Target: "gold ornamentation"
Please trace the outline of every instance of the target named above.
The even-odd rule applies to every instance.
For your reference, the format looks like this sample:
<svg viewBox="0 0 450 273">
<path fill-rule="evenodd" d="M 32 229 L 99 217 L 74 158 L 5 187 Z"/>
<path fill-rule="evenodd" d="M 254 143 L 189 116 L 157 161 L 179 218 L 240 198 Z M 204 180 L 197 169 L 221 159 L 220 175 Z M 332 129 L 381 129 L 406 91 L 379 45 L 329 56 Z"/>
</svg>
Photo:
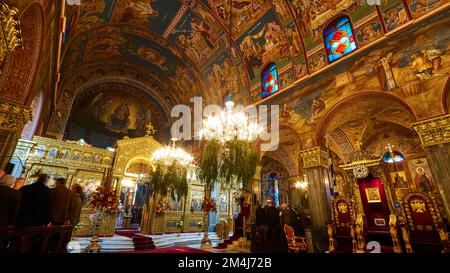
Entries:
<svg viewBox="0 0 450 273">
<path fill-rule="evenodd" d="M 397 218 L 395 214 L 391 214 L 389 223 L 391 238 L 392 238 L 394 251 L 396 253 L 401 253 L 402 251 L 402 250 L 399 239 L 397 230 L 398 230 L 397 222 Z"/>
<path fill-rule="evenodd" d="M 450 115 L 447 115 L 439 117 L 430 119 L 422 121 L 412 124 L 412 128 L 418 133 L 420 139 L 423 146 L 428 146 L 446 143 L 450 142 Z"/>
<path fill-rule="evenodd" d="M 300 154 L 302 156 L 303 160 L 304 168 L 310 168 L 320 166 L 328 167 L 328 163 L 329 159 L 328 158 L 328 154 L 319 147 L 317 147 L 310 149 L 301 151 Z"/>
<path fill-rule="evenodd" d="M 23 41 L 21 36 L 20 23 L 18 16 L 19 10 L 3 1 L 0 4 L 0 63 L 2 63 L 8 53 L 13 51 L 17 47 L 23 48 Z"/>
<path fill-rule="evenodd" d="M 341 203 L 338 204 L 338 209 L 339 213 L 343 213 L 343 214 L 347 213 L 348 209 L 348 207 L 346 203 L 341 202 Z"/>
<path fill-rule="evenodd" d="M 0 129 L 15 132 L 21 132 L 25 124 L 32 119 L 32 113 L 30 108 L 25 106 L 5 101 L 0 101 Z"/>
<path fill-rule="evenodd" d="M 410 203 L 412 210 L 416 213 L 424 213 L 422 212 L 426 211 L 426 204 L 422 201 L 424 200 L 418 199 L 413 199 Z"/>
</svg>

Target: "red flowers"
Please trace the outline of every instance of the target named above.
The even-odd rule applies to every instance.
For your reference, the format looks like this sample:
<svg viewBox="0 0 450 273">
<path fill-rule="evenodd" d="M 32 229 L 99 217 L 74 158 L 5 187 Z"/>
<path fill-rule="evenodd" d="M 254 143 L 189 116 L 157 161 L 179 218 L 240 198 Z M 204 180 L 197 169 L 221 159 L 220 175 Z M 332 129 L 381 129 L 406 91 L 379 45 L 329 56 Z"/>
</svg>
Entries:
<svg viewBox="0 0 450 273">
<path fill-rule="evenodd" d="M 101 186 L 97 188 L 95 192 L 91 193 L 88 198 L 88 206 L 92 208 L 108 214 L 114 214 L 118 212 L 119 212 L 118 204 L 119 206 L 119 200 L 117 196 L 115 191 L 111 191 L 102 186 Z"/>
<path fill-rule="evenodd" d="M 165 211 L 163 202 L 160 200 L 157 205 L 155 209 L 156 216 L 157 215 L 164 215 Z"/>
<path fill-rule="evenodd" d="M 216 204 L 213 198 L 212 197 L 210 201 L 208 197 L 206 197 L 203 202 L 202 205 L 202 211 L 205 212 L 213 211 L 214 213 L 217 210 L 216 205 Z"/>
</svg>

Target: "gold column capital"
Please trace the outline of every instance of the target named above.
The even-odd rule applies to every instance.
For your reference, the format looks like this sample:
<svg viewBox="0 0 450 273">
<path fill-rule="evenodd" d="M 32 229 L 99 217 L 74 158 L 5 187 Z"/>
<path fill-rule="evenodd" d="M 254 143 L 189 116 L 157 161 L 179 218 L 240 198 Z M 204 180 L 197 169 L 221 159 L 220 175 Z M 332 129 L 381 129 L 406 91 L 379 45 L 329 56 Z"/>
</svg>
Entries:
<svg viewBox="0 0 450 273">
<path fill-rule="evenodd" d="M 303 167 L 306 168 L 310 168 L 319 166 L 328 167 L 329 164 L 328 153 L 325 151 L 320 147 L 315 147 L 313 148 L 301 151 L 300 150 L 300 154 L 303 160 Z"/>
<path fill-rule="evenodd" d="M 24 126 L 28 121 L 32 120 L 32 113 L 31 108 L 26 106 L 5 101 L 0 100 L 0 129 L 13 132 L 21 132 Z"/>
<path fill-rule="evenodd" d="M 450 115 L 446 115 L 438 117 L 429 119 L 421 121 L 411 124 L 411 126 L 418 134 L 420 139 L 423 146 L 429 146 L 441 144 L 450 142 Z"/>
</svg>

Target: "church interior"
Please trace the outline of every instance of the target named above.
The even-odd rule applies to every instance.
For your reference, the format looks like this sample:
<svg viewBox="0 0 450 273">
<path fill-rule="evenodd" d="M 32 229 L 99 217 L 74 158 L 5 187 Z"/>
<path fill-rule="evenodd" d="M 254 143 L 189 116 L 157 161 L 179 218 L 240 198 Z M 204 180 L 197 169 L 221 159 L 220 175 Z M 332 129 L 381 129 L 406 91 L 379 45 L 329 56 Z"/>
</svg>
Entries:
<svg viewBox="0 0 450 273">
<path fill-rule="evenodd" d="M 0 253 L 211 253 L 450 253 L 450 20 L 450 0 L 65 0 L 0 0 Z M 262 122 L 262 116 L 270 116 L 270 120 Z"/>
</svg>

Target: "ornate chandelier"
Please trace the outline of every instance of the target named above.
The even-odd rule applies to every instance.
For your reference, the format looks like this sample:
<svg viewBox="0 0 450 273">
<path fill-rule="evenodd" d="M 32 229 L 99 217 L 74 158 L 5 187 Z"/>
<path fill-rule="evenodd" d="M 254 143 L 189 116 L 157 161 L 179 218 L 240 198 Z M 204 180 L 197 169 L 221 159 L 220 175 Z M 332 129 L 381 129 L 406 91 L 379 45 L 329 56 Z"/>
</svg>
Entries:
<svg viewBox="0 0 450 273">
<path fill-rule="evenodd" d="M 170 165 L 174 163 L 177 163 L 184 167 L 186 167 L 192 163 L 193 161 L 193 156 L 188 153 L 183 149 L 175 146 L 176 138 L 172 138 L 172 145 L 167 146 L 157 150 L 152 154 L 151 159 L 154 162 L 161 162 L 165 164 L 166 165 Z"/>
<path fill-rule="evenodd" d="M 218 140 L 222 143 L 233 140 L 241 140 L 252 141 L 257 139 L 262 130 L 261 129 L 257 122 L 252 121 L 247 114 L 242 111 L 234 110 L 234 101 L 229 101 L 225 103 L 225 109 L 218 114 L 209 116 L 205 119 L 203 121 L 202 127 L 199 133 L 200 137 L 205 140 Z"/>
<path fill-rule="evenodd" d="M 5 58 L 7 53 L 11 52 L 17 47 L 23 47 L 23 41 L 21 35 L 20 26 L 20 22 L 18 18 L 18 9 L 10 5 L 3 1 L 0 1 L 0 28 L 1 26 L 0 35 L 0 64 Z"/>
</svg>

